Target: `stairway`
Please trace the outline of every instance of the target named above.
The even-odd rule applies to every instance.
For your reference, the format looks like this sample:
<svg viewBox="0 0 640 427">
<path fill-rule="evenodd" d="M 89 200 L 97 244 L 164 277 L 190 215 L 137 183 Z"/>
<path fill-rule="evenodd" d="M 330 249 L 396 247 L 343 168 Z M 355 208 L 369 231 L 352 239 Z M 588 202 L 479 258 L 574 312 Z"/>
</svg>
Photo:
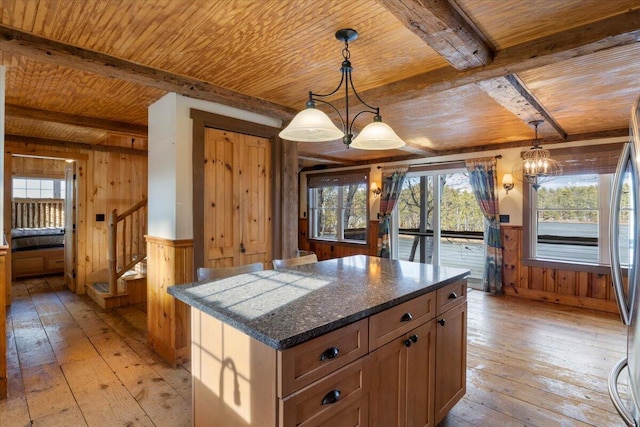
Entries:
<svg viewBox="0 0 640 427">
<path fill-rule="evenodd" d="M 147 206 L 148 201 L 144 198 L 120 215 L 115 208 L 111 213 L 109 217 L 108 250 L 108 265 L 104 268 L 92 272 L 87 278 L 85 283 L 86 293 L 98 304 L 105 309 L 111 309 L 128 305 L 146 302 L 146 245 L 144 237 L 146 232 Z"/>
<path fill-rule="evenodd" d="M 108 267 L 95 271 L 87 277 L 86 292 L 98 305 L 104 309 L 108 310 L 129 305 L 146 302 L 147 296 L 146 260 L 143 260 L 132 269 L 122 275 L 117 282 L 118 292 L 116 296 L 109 293 L 108 272 Z"/>
</svg>

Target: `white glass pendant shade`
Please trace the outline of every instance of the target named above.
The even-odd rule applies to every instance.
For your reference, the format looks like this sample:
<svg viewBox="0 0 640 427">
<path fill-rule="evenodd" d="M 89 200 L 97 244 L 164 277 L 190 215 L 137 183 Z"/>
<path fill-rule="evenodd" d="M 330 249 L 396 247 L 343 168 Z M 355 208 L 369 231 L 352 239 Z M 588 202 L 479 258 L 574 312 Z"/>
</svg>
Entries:
<svg viewBox="0 0 640 427">
<path fill-rule="evenodd" d="M 401 139 L 400 139 L 390 126 L 380 121 L 376 120 L 365 127 L 352 142 L 350 147 L 365 150 L 381 150 L 396 149 L 404 146 L 407 144 Z"/>
<path fill-rule="evenodd" d="M 337 127 L 325 113 L 315 108 L 309 107 L 299 112 L 292 120 L 287 127 L 279 133 L 279 137 L 286 140 L 305 142 L 320 142 L 337 140 L 343 137 L 344 133 Z"/>
</svg>

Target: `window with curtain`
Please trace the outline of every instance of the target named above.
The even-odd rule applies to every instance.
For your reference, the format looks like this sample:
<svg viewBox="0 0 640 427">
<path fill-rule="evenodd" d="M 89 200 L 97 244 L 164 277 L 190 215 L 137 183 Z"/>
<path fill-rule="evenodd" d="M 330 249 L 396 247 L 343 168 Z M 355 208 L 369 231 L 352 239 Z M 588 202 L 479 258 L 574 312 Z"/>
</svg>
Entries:
<svg viewBox="0 0 640 427">
<path fill-rule="evenodd" d="M 394 213 L 395 239 L 397 251 L 394 255 L 397 259 L 469 269 L 472 272 L 468 282 L 473 286 L 481 284 L 484 267 L 484 254 L 483 237 L 484 219 L 473 194 L 463 161 L 459 168 L 444 170 L 429 168 L 423 171 L 413 170 L 406 178 Z"/>
<path fill-rule="evenodd" d="M 308 176 L 308 189 L 309 235 L 311 239 L 358 243 L 367 243 L 368 204 L 369 190 L 368 192 L 369 169 L 359 170 Z"/>
<path fill-rule="evenodd" d="M 525 259 L 552 262 L 599 265 L 610 263 L 608 246 L 609 232 L 609 214 L 613 177 L 621 149 L 621 144 L 609 144 L 585 147 L 550 150 L 551 157 L 562 162 L 564 170 L 562 176 L 541 185 L 537 192 L 530 186 L 524 187 L 524 237 L 523 254 Z M 628 198 L 626 205 L 623 191 L 622 209 L 628 211 Z M 624 217 L 620 229 L 624 232 Z"/>
</svg>

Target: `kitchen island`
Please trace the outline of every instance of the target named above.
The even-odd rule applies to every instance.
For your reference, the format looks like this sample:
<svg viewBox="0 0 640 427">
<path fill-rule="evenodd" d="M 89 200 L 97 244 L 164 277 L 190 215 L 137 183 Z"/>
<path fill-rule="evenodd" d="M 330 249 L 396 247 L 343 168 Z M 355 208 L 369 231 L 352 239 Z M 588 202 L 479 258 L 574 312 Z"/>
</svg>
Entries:
<svg viewBox="0 0 640 427">
<path fill-rule="evenodd" d="M 351 256 L 280 270 L 269 270 L 241 275 L 214 282 L 172 286 L 167 292 L 191 306 L 191 325 L 194 425 L 229 426 L 360 425 L 436 425 L 465 393 L 466 371 L 466 278 L 470 272 L 465 270 L 363 256 Z"/>
</svg>

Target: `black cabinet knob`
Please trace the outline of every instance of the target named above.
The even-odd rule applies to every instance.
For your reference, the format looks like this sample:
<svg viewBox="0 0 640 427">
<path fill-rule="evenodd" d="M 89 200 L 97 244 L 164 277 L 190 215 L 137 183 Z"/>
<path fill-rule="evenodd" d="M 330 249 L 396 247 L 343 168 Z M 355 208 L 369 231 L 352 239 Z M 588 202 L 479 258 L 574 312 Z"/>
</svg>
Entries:
<svg viewBox="0 0 640 427">
<path fill-rule="evenodd" d="M 415 335 L 410 336 L 409 339 L 414 343 L 416 343 L 418 340 L 418 336 L 414 334 Z"/>
<path fill-rule="evenodd" d="M 401 322 L 407 322 L 412 320 L 413 319 L 413 315 L 412 317 L 411 313 L 407 312 L 400 318 Z"/>
<path fill-rule="evenodd" d="M 326 405 L 336 403 L 339 399 L 341 394 L 339 390 L 332 390 L 326 394 L 322 400 L 321 405 Z"/>
<path fill-rule="evenodd" d="M 443 319 L 441 319 L 437 322 L 442 326 L 444 326 L 446 322 L 445 321 L 444 317 Z"/>
<path fill-rule="evenodd" d="M 413 344 L 412 343 L 411 339 L 407 339 L 404 341 L 404 345 L 407 347 L 409 347 Z"/>
<path fill-rule="evenodd" d="M 453 292 L 449 294 L 448 299 L 455 299 L 459 296 L 454 292 Z"/>
<path fill-rule="evenodd" d="M 319 360 L 321 361 L 326 360 L 333 359 L 337 357 L 339 353 L 339 348 L 335 347 L 331 347 L 327 349 L 320 355 Z"/>
</svg>

